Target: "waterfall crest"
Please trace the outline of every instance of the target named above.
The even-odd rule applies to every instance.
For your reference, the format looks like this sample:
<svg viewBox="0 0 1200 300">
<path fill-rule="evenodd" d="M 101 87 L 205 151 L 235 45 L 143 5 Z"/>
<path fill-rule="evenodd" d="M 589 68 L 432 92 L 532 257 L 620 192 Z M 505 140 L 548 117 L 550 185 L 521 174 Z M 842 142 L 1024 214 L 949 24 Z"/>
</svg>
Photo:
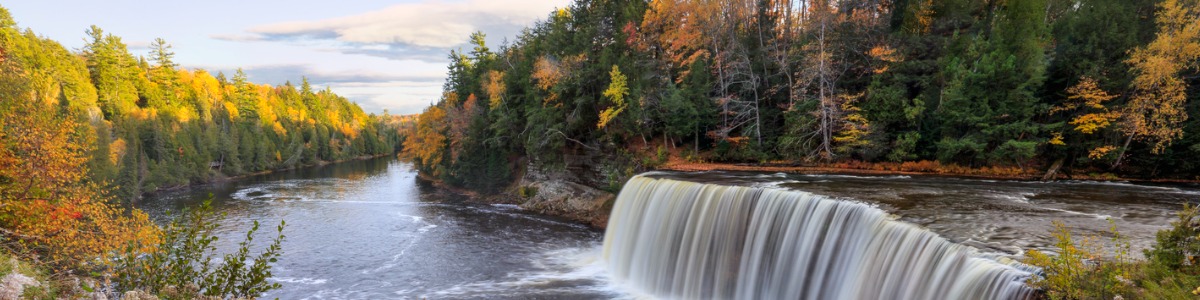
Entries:
<svg viewBox="0 0 1200 300">
<path fill-rule="evenodd" d="M 891 220 L 885 212 L 861 203 L 835 200 L 804 192 L 696 183 L 638 176 L 631 179 L 620 193 L 613 208 L 604 241 L 603 256 L 616 283 L 656 297 L 690 299 L 1027 299 L 1033 291 L 1022 283 L 1032 274 L 1028 268 L 1010 260 L 991 258 L 970 247 L 952 243 L 932 232 L 907 223 Z"/>
</svg>

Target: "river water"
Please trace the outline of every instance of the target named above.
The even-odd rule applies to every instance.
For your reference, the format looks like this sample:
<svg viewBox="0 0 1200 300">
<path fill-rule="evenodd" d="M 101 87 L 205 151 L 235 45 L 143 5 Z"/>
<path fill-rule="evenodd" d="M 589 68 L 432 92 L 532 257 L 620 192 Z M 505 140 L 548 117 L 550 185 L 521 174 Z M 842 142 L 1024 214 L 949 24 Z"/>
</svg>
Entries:
<svg viewBox="0 0 1200 300">
<path fill-rule="evenodd" d="M 241 239 L 253 219 L 261 221 L 265 230 L 286 219 L 284 254 L 274 268 L 274 280 L 284 285 L 263 298 L 300 299 L 453 299 L 460 298 L 521 299 L 605 299 L 643 296 L 610 279 L 609 266 L 601 257 L 605 232 L 567 221 L 525 212 L 514 206 L 472 203 L 421 182 L 409 164 L 384 158 L 289 171 L 163 193 L 147 199 L 138 205 L 160 221 L 168 212 L 196 205 L 213 194 L 215 208 L 228 214 L 219 233 L 225 250 Z M 1017 256 L 1026 248 L 1049 249 L 1051 220 L 1059 220 L 1081 234 L 1105 235 L 1111 221 L 1138 248 L 1151 244 L 1154 233 L 1168 225 L 1183 202 L 1200 200 L 1200 190 L 1193 186 L 1159 186 L 1124 183 L 1073 182 L 1041 183 L 944 178 L 936 177 L 814 175 L 714 172 L 694 173 L 656 173 L 651 176 L 698 182 L 805 191 L 826 197 L 866 204 L 892 215 L 894 219 L 926 229 L 952 242 L 1003 255 Z M 270 232 L 263 232 L 257 240 L 268 240 Z"/>
</svg>

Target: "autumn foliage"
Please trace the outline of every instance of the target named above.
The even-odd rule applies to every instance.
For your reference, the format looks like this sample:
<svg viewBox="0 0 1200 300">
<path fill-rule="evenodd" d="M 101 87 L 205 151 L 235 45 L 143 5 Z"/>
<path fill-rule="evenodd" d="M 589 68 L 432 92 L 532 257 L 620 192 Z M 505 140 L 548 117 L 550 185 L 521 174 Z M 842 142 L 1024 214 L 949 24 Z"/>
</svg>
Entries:
<svg viewBox="0 0 1200 300">
<path fill-rule="evenodd" d="M 0 233 L 0 241 L 17 252 L 34 257 L 58 270 L 79 269 L 106 263 L 108 256 L 136 241 L 151 245 L 156 244 L 159 237 L 157 227 L 140 211 L 128 211 L 112 203 L 111 199 L 97 184 L 87 179 L 86 156 L 89 145 L 85 135 L 78 134 L 80 126 L 71 116 L 60 111 L 56 104 L 19 89 L 26 84 L 24 71 L 11 62 L 4 62 L 0 84 L 12 89 L 0 92 L 0 113 L 3 129 L 0 133 Z"/>
</svg>

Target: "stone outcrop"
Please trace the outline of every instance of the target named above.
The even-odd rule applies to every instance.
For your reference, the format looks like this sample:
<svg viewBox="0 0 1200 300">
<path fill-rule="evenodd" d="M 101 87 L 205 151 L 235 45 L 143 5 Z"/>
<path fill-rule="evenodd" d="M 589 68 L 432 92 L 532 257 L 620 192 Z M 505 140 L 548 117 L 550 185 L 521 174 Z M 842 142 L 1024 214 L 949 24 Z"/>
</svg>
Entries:
<svg viewBox="0 0 1200 300">
<path fill-rule="evenodd" d="M 36 279 L 19 273 L 14 271 L 0 279 L 0 300 L 20 299 L 26 288 L 40 286 L 40 284 Z"/>
<path fill-rule="evenodd" d="M 543 214 L 563 217 L 588 224 L 594 227 L 601 228 L 606 227 L 609 211 L 615 198 L 614 194 L 579 183 L 579 179 L 570 172 L 562 171 L 545 172 L 529 168 L 512 192 L 518 203 L 523 209 Z"/>
</svg>

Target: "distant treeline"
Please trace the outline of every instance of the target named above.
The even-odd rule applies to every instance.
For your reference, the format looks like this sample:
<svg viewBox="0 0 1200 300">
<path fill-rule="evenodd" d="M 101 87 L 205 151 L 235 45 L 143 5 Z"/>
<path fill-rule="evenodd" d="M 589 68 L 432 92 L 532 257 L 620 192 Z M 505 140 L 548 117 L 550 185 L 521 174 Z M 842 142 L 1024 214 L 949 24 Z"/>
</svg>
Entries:
<svg viewBox="0 0 1200 300">
<path fill-rule="evenodd" d="M 32 30 L 20 28 L 6 10 L 0 8 L 0 58 L 13 66 L 5 71 L 27 83 L 1 86 L 5 95 L 22 95 L 5 99 L 0 104 L 6 107 L 17 105 L 16 101 L 35 101 L 41 109 L 55 109 L 60 117 L 79 125 L 69 142 L 91 151 L 87 163 L 92 181 L 112 185 L 121 199 L 133 199 L 148 191 L 210 180 L 216 178 L 393 152 L 401 143 L 398 131 L 399 119 L 388 115 L 367 115 L 359 106 L 327 90 L 315 91 L 305 78 L 297 85 L 270 86 L 251 83 L 240 69 L 230 79 L 225 75 L 181 68 L 174 62 L 172 48 L 165 40 L 157 39 L 146 56 L 131 54 L 122 40 L 94 26 L 86 30 L 88 44 L 78 51 L 70 51 L 55 41 L 38 36 Z"/>
<path fill-rule="evenodd" d="M 472 188 L 493 189 L 509 180 L 516 162 L 526 159 L 536 167 L 561 167 L 577 156 L 602 156 L 601 173 L 615 178 L 648 163 L 645 153 L 674 151 L 692 159 L 739 162 L 895 162 L 933 160 L 947 165 L 1045 170 L 1060 164 L 1067 172 L 1196 179 L 1200 165 L 1200 122 L 1187 116 L 1197 114 L 1200 82 L 1200 4 L 1195 0 L 961 0 L 659 1 L 581 0 L 555 12 L 495 51 L 485 45 L 482 32 L 474 34 L 470 51 L 453 51 L 443 98 L 423 113 L 404 148 L 424 172 Z"/>
</svg>

